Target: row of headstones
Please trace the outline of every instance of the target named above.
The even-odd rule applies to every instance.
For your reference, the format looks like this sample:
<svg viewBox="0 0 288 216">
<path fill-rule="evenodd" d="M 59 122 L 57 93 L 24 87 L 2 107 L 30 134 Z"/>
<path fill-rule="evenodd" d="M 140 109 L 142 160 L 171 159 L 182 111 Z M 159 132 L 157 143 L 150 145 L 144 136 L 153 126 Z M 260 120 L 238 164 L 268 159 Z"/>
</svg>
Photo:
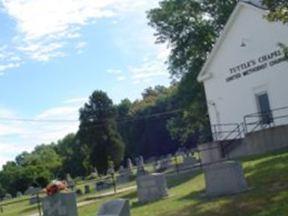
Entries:
<svg viewBox="0 0 288 216">
<path fill-rule="evenodd" d="M 30 187 L 26 190 L 24 194 L 23 193 L 19 191 L 17 192 L 15 197 L 12 196 L 11 194 L 7 193 L 5 195 L 2 199 L 2 201 L 10 200 L 14 198 L 19 198 L 23 197 L 23 195 L 31 195 L 33 197 L 36 193 L 42 190 L 39 188 L 35 188 L 31 186 L 32 187 Z M 35 191 L 37 190 L 37 192 Z"/>
<path fill-rule="evenodd" d="M 222 163 L 218 163 L 212 166 L 205 167 L 204 171 L 206 183 L 206 191 L 208 196 L 215 196 L 231 194 L 240 192 L 247 188 L 246 182 L 243 173 L 242 169 L 239 163 L 226 161 Z M 137 191 L 138 201 L 141 203 L 145 203 L 154 201 L 168 196 L 168 190 L 165 176 L 162 172 L 157 174 L 142 175 L 137 177 Z M 77 216 L 76 195 L 72 193 L 65 194 L 58 194 L 52 197 L 47 197 L 43 200 L 44 216 Z M 115 200 L 104 204 L 100 209 L 98 216 L 112 215 L 119 216 L 130 216 L 129 202 L 126 200 Z"/>
<path fill-rule="evenodd" d="M 150 175 L 142 175 L 137 177 L 137 188 L 138 202 L 143 203 L 150 202 L 168 196 L 168 192 L 167 188 L 166 179 L 164 174 L 154 174 Z M 78 216 L 77 209 L 76 195 L 73 191 L 69 193 L 59 193 L 52 196 L 45 197 L 42 201 L 43 210 L 44 216 Z M 98 212 L 98 216 L 130 216 L 130 208 L 128 200 L 112 200 L 102 206 Z"/>
<path fill-rule="evenodd" d="M 29 187 L 25 192 L 23 195 L 23 193 L 19 191 L 17 192 L 15 197 L 12 196 L 11 194 L 7 193 L 5 195 L 2 200 L 4 201 L 14 199 L 12 198 L 20 198 L 24 195 L 32 195 L 34 193 L 29 192 L 36 189 L 33 187 Z M 37 190 L 39 190 L 38 188 Z"/>
<path fill-rule="evenodd" d="M 196 159 L 193 154 L 187 154 L 181 151 L 180 152 L 176 152 L 178 153 L 173 157 L 172 155 L 168 155 L 168 156 L 156 161 L 154 164 L 154 168 L 155 172 L 162 172 L 171 168 L 175 168 L 175 165 L 179 166 L 179 168 L 186 169 L 191 168 L 199 163 L 199 160 Z M 177 158 L 179 157 L 182 158 L 183 162 L 182 160 L 180 164 Z"/>
</svg>

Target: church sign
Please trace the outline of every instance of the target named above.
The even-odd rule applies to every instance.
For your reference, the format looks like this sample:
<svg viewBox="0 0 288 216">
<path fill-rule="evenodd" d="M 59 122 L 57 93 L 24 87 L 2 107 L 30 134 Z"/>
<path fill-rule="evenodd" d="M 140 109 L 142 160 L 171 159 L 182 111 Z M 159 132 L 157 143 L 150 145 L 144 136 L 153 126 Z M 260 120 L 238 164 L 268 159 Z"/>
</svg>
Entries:
<svg viewBox="0 0 288 216">
<path fill-rule="evenodd" d="M 288 60 L 283 51 L 284 50 L 277 50 L 273 52 L 272 53 L 261 56 L 257 59 L 253 59 L 229 69 L 230 75 L 229 73 L 229 77 L 226 78 L 226 82 L 230 82 L 252 74 L 263 70 L 269 68 L 267 67 L 272 67 L 281 63 Z"/>
</svg>

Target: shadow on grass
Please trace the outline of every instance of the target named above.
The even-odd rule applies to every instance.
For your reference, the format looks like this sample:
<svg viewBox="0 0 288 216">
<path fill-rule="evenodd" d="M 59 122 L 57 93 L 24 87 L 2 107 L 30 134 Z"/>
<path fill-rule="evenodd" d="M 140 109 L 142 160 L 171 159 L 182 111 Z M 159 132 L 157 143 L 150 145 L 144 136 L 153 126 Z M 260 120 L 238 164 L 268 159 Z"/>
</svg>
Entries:
<svg viewBox="0 0 288 216">
<path fill-rule="evenodd" d="M 166 177 L 167 181 L 167 186 L 169 189 L 175 187 L 176 187 L 182 184 L 187 182 L 196 177 L 202 172 L 200 171 L 191 171 L 193 172 L 182 173 L 180 172 L 179 174 L 175 173 L 175 175 Z"/>
<path fill-rule="evenodd" d="M 129 199 L 129 200 L 133 199 L 137 197 L 137 192 L 135 191 L 132 192 L 121 196 L 121 198 L 125 199 Z"/>
<path fill-rule="evenodd" d="M 185 196 L 179 198 L 179 201 L 188 200 L 195 200 L 204 201 L 208 199 L 206 198 L 204 193 L 206 192 L 204 190 L 200 190 L 198 191 L 194 191 L 191 193 Z"/>
<path fill-rule="evenodd" d="M 267 216 L 286 216 L 288 211 L 288 154 L 281 154 L 277 156 L 273 154 L 271 158 L 258 163 L 253 164 L 253 162 L 245 169 L 245 173 L 247 176 L 248 185 L 254 189 L 245 193 L 242 193 L 237 195 L 221 197 L 212 199 L 201 197 L 201 191 L 195 192 L 180 198 L 180 200 L 189 199 L 196 201 L 196 204 L 189 206 L 172 213 L 167 214 L 167 216 L 175 216 L 173 215 L 182 216 L 231 216 L 229 215 L 238 216 L 248 215 Z"/>
<path fill-rule="evenodd" d="M 244 169 L 245 174 L 247 175 L 247 180 L 249 185 L 253 187 L 266 186 L 269 188 L 274 185 L 283 185 L 283 182 L 288 188 L 288 153 L 287 155 L 283 155 L 275 156 L 275 157 L 256 164 L 248 167 Z"/>
</svg>

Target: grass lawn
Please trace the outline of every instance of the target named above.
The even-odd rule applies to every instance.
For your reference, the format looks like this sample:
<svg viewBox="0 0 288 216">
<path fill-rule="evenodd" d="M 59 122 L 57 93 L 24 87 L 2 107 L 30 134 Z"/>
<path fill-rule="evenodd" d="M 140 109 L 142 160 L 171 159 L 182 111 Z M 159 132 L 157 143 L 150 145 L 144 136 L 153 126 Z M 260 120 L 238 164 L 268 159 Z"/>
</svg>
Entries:
<svg viewBox="0 0 288 216">
<path fill-rule="evenodd" d="M 134 216 L 203 216 L 236 216 L 240 215 L 267 216 L 288 216 L 288 152 L 270 154 L 259 157 L 254 157 L 246 158 L 242 160 L 247 181 L 251 189 L 247 192 L 238 195 L 222 197 L 214 199 L 208 199 L 203 195 L 205 186 L 203 173 L 202 172 L 181 174 L 178 176 L 171 176 L 167 179 L 169 188 L 169 197 L 162 200 L 144 205 L 138 204 L 137 199 L 136 190 L 125 192 L 120 195 L 113 195 L 101 199 L 97 198 L 93 203 L 78 208 L 80 216 L 95 216 L 101 204 L 109 200 L 121 197 L 130 199 L 132 214 Z M 0 215 L 11 216 L 23 216 L 28 215 L 35 210 L 35 206 L 29 206 L 27 200 L 23 201 L 19 200 L 13 204 L 8 205 L 4 207 L 5 212 Z M 90 194 L 85 196 L 79 197 L 79 201 L 92 200 L 96 194 Z"/>
<path fill-rule="evenodd" d="M 251 215 L 256 216 L 288 216 L 288 152 L 284 152 L 261 156 L 262 157 L 251 157 L 243 160 L 244 169 L 248 184 L 251 190 L 247 192 L 233 196 L 228 196 L 215 199 L 208 199 L 203 196 L 204 188 L 204 175 L 200 173 L 192 175 L 186 174 L 180 177 L 168 179 L 169 189 L 170 196 L 166 199 L 144 205 L 137 204 L 136 192 L 130 192 L 119 197 L 125 198 L 129 198 L 132 209 L 132 215 L 137 216 L 158 216 L 162 215 L 169 216 L 221 216 L 238 216 L 243 215 L 247 216 Z M 94 204 L 79 208 L 80 216 L 95 216 L 100 204 L 104 202 L 104 199 Z"/>
</svg>

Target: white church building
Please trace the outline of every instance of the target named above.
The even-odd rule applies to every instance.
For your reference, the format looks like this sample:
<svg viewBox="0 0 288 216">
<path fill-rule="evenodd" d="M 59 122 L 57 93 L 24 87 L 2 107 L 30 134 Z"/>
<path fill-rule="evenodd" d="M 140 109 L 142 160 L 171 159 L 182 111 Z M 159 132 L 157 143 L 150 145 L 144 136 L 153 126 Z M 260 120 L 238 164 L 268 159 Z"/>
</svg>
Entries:
<svg viewBox="0 0 288 216">
<path fill-rule="evenodd" d="M 229 20 L 217 41 L 198 77 L 198 81 L 204 84 L 207 101 L 210 120 L 212 130 L 218 133 L 213 138 L 219 140 L 224 139 L 227 134 L 235 125 L 242 124 L 245 129 L 246 133 L 263 128 L 268 128 L 264 125 L 270 125 L 278 126 L 288 124 L 288 62 L 285 57 L 283 48 L 281 44 L 288 45 L 288 26 L 278 22 L 270 22 L 264 17 L 268 12 L 256 1 L 240 1 L 234 10 Z M 231 126 L 231 129 L 225 129 Z"/>
</svg>

